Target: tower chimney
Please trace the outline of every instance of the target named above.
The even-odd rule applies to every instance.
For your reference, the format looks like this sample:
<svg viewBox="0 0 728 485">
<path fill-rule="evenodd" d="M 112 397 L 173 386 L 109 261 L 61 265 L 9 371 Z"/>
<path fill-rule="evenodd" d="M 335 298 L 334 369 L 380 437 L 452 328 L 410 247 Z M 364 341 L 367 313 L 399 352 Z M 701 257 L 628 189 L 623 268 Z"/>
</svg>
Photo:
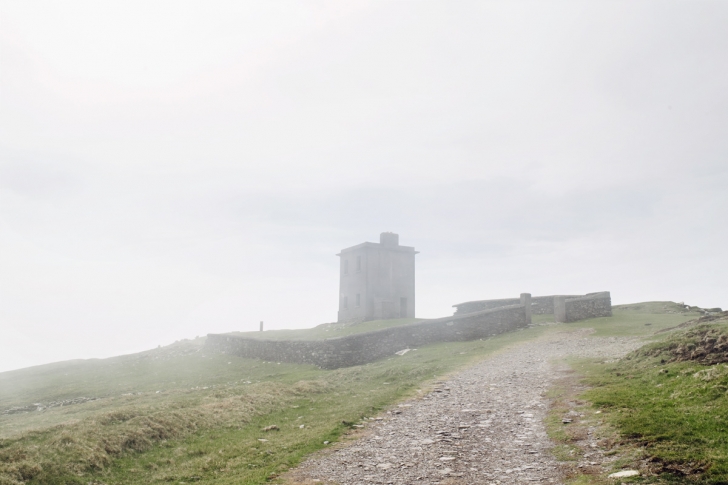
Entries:
<svg viewBox="0 0 728 485">
<path fill-rule="evenodd" d="M 384 232 L 380 234 L 380 244 L 384 246 L 399 246 L 399 238 L 398 234 L 390 232 Z"/>
</svg>

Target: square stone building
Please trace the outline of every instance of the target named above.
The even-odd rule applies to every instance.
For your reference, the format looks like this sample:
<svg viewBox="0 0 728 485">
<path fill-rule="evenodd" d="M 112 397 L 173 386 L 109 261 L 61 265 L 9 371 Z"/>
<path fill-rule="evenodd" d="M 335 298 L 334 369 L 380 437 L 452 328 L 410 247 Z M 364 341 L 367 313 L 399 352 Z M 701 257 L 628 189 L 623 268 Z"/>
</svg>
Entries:
<svg viewBox="0 0 728 485">
<path fill-rule="evenodd" d="M 344 249 L 338 255 L 340 259 L 340 281 L 338 322 L 353 323 L 380 319 L 413 318 L 415 314 L 415 257 L 417 253 L 413 247 L 399 246 L 399 235 L 389 232 L 385 232 L 380 235 L 380 243 L 367 242 Z"/>
</svg>

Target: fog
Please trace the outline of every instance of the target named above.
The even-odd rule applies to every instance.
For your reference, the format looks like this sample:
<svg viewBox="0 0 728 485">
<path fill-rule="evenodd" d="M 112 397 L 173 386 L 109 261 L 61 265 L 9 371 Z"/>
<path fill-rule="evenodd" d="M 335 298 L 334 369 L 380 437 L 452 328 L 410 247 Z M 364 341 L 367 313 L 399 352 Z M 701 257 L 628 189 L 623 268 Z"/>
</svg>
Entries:
<svg viewBox="0 0 728 485">
<path fill-rule="evenodd" d="M 417 317 L 450 315 L 454 303 L 475 299 L 610 290 L 614 303 L 670 299 L 704 307 L 727 306 L 728 112 L 728 2 L 322 2 L 145 2 L 0 2 L 0 371 L 60 360 L 118 355 L 215 332 L 256 329 L 262 319 L 270 329 L 307 327 L 337 319 L 338 251 L 390 231 L 400 233 L 400 243 L 417 248 Z"/>
</svg>

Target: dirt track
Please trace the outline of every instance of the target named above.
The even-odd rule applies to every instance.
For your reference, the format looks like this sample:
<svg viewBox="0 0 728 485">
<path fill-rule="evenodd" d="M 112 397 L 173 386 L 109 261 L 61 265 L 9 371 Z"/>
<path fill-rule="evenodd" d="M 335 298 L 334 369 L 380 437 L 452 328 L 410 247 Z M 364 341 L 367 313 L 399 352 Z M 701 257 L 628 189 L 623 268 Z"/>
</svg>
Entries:
<svg viewBox="0 0 728 485">
<path fill-rule="evenodd" d="M 543 421 L 549 403 L 544 393 L 554 381 L 563 376 L 563 367 L 556 362 L 564 357 L 573 356 L 615 358 L 640 346 L 636 339 L 587 337 L 589 331 L 553 334 L 509 348 L 439 383 L 435 391 L 404 403 L 376 420 L 367 421 L 365 435 L 352 443 L 311 458 L 290 474 L 291 483 L 319 483 L 344 485 L 369 484 L 488 484 L 562 483 L 564 466 L 549 453 L 554 444 L 547 438 Z M 604 456 L 594 447 L 576 466 L 600 467 Z"/>
</svg>

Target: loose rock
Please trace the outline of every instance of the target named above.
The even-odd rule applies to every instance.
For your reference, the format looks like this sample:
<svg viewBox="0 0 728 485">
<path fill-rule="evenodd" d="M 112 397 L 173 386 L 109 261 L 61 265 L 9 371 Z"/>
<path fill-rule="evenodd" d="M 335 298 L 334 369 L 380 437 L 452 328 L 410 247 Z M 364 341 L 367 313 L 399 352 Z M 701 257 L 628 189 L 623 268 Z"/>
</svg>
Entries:
<svg viewBox="0 0 728 485">
<path fill-rule="evenodd" d="M 609 475 L 608 474 L 608 478 L 624 478 L 636 476 L 639 476 L 640 474 L 638 471 L 634 470 L 625 470 L 619 472 L 613 473 Z"/>
</svg>

